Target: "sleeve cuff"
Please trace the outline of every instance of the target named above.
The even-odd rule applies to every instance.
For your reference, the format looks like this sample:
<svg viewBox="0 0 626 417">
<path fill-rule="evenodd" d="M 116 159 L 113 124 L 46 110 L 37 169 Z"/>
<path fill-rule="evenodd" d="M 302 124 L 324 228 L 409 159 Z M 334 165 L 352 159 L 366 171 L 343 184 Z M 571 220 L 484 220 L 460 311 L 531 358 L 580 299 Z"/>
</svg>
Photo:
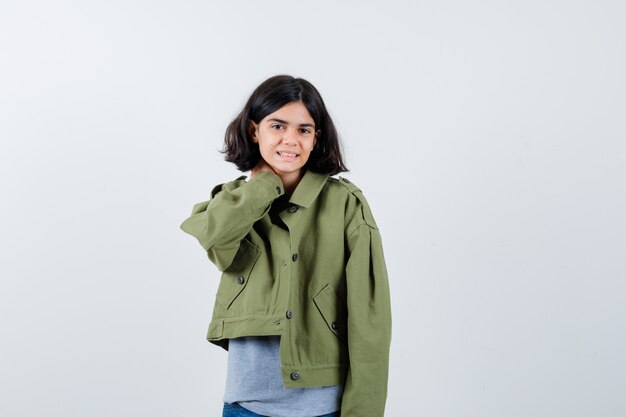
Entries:
<svg viewBox="0 0 626 417">
<path fill-rule="evenodd" d="M 278 175 L 273 172 L 267 171 L 263 171 L 250 179 L 248 183 L 256 183 L 263 184 L 263 186 L 271 192 L 277 197 L 284 194 L 284 189 L 282 181 Z"/>
</svg>

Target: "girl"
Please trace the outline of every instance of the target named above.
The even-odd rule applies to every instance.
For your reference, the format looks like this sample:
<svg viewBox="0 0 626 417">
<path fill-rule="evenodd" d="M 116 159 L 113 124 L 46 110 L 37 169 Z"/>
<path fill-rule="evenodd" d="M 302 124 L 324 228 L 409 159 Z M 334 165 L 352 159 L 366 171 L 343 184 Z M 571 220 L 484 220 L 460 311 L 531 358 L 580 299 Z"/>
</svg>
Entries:
<svg viewBox="0 0 626 417">
<path fill-rule="evenodd" d="M 240 113 L 227 127 L 224 146 L 225 160 L 234 163 L 240 171 L 251 174 L 213 187 L 209 200 L 194 204 L 191 215 L 180 226 L 182 230 L 196 237 L 210 259 L 222 273 L 207 334 L 208 341 L 229 351 L 223 417 L 249 416 L 308 417 L 318 416 L 383 417 L 387 391 L 388 363 L 391 335 L 391 313 L 389 287 L 380 234 L 367 202 L 359 188 L 346 179 L 331 176 L 346 171 L 336 130 L 323 101 L 315 87 L 304 79 L 279 74 L 268 79 L 256 88 Z"/>
</svg>

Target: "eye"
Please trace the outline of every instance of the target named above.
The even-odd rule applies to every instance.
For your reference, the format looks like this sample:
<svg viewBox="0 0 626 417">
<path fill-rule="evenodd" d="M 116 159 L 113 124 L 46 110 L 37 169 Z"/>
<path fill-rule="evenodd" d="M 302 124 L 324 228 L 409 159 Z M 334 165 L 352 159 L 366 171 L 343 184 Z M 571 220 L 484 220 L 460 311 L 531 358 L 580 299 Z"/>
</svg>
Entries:
<svg viewBox="0 0 626 417">
<path fill-rule="evenodd" d="M 271 125 L 271 128 L 277 130 L 281 129 L 282 127 L 283 129 L 283 126 L 279 124 L 274 124 L 276 125 Z"/>
<path fill-rule="evenodd" d="M 301 133 L 305 134 L 309 134 L 312 132 L 309 129 L 303 128 L 299 130 L 301 131 Z"/>
</svg>

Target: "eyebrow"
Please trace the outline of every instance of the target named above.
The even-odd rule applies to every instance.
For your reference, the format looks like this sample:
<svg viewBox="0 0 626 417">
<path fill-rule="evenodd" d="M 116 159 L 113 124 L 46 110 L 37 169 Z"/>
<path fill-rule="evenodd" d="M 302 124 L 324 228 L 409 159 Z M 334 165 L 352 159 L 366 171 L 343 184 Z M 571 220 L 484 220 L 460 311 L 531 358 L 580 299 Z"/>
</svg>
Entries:
<svg viewBox="0 0 626 417">
<path fill-rule="evenodd" d="M 273 119 L 270 119 L 266 122 L 271 122 L 273 121 L 285 124 L 289 124 L 287 121 L 275 118 L 271 118 Z M 316 127 L 312 124 L 308 123 L 303 123 L 298 126 L 303 127 L 310 127 L 312 128 Z"/>
</svg>

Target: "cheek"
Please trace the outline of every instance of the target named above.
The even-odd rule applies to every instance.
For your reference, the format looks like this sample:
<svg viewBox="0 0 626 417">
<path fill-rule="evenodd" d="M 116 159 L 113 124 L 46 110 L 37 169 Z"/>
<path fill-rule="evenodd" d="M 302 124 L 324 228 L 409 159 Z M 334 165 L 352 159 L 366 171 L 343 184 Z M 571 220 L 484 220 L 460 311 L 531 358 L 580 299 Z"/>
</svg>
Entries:
<svg viewBox="0 0 626 417">
<path fill-rule="evenodd" d="M 266 157 L 267 157 L 273 154 L 273 149 L 269 146 L 266 143 L 265 145 L 260 147 L 260 151 L 263 156 Z"/>
<path fill-rule="evenodd" d="M 272 132 L 268 133 L 264 136 L 263 145 L 267 148 L 275 147 L 280 141 L 280 139 L 276 133 L 270 133 Z"/>
<path fill-rule="evenodd" d="M 301 158 L 302 163 L 305 163 L 309 158 L 311 154 L 311 152 L 307 149 L 311 149 L 309 148 L 305 148 L 308 150 L 303 152 L 302 151 Z"/>
<path fill-rule="evenodd" d="M 267 151 L 272 149 L 275 145 L 275 140 L 270 136 L 266 135 L 259 143 L 259 144 L 261 151 Z"/>
</svg>

